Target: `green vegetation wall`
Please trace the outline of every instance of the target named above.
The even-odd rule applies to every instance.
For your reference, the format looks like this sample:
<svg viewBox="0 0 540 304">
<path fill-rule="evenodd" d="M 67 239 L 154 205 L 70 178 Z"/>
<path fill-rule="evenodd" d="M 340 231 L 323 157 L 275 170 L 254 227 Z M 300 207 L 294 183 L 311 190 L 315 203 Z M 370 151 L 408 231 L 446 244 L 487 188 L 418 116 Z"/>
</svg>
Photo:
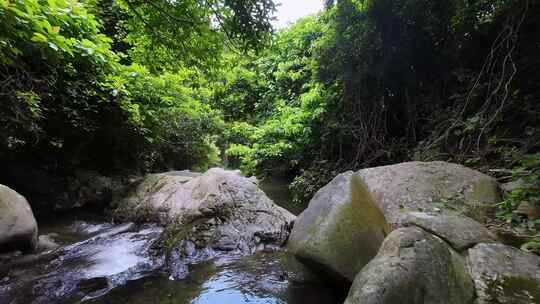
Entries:
<svg viewBox="0 0 540 304">
<path fill-rule="evenodd" d="M 305 200 L 338 172 L 414 159 L 425 160 L 451 160 L 482 169 L 492 166 L 513 167 L 524 154 L 538 152 L 540 138 L 538 97 L 540 46 L 539 31 L 539 4 L 532 1 L 504 1 L 342 0 L 328 2 L 326 10 L 322 14 L 304 19 L 277 34 L 274 45 L 263 56 L 235 67 L 234 77 L 226 77 L 215 105 L 229 112 L 228 141 L 228 155 L 247 171 L 262 174 L 284 173 L 297 176 L 293 185 L 298 199 Z M 242 95 L 248 89 L 250 95 Z"/>
<path fill-rule="evenodd" d="M 29 162 L 41 166 L 69 171 L 75 168 L 97 169 L 105 173 L 188 168 L 207 165 L 216 161 L 216 151 L 212 137 L 220 123 L 220 118 L 208 106 L 209 93 L 196 69 L 153 75 L 144 67 L 136 64 L 128 66 L 120 64 L 127 56 L 111 50 L 112 39 L 101 33 L 102 24 L 81 2 L 62 0 L 37 1 L 2 1 L 0 8 L 0 94 L 2 101 L 0 108 L 0 159 L 4 162 Z M 127 14 L 118 6 L 116 12 Z"/>
<path fill-rule="evenodd" d="M 81 2 L 69 0 L 0 0 L 0 158 L 3 163 L 25 163 L 67 173 L 79 168 L 97 170 L 105 174 L 142 172 L 175 169 L 203 169 L 223 159 L 225 165 L 260 175 L 283 174 L 296 178 L 293 184 L 298 200 L 305 200 L 338 172 L 407 160 L 450 160 L 483 169 L 495 166 L 512 168 L 523 155 L 539 152 L 540 44 L 540 6 L 537 1 L 483 0 L 430 1 L 426 0 L 349 0 L 327 1 L 325 10 L 272 35 L 270 19 L 275 4 L 269 0 L 247 1 L 166 1 L 96 0 Z"/>
</svg>

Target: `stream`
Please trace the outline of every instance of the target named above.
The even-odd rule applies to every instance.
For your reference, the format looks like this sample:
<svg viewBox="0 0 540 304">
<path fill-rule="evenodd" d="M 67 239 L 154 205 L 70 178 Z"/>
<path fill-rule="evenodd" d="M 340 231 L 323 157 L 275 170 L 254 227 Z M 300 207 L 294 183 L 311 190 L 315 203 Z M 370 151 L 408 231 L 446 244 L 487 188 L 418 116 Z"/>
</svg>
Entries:
<svg viewBox="0 0 540 304">
<path fill-rule="evenodd" d="M 90 213 L 74 213 L 38 220 L 41 235 L 46 235 L 61 247 L 36 255 L 24 256 L 2 265 L 0 260 L 0 304 L 83 303 L 121 304 L 125 303 L 210 304 L 272 304 L 276 303 L 301 304 L 328 304 L 341 303 L 343 295 L 330 286 L 322 283 L 286 252 L 260 253 L 250 256 L 221 255 L 208 260 L 196 261 L 188 265 L 188 275 L 183 280 L 170 280 L 168 273 L 164 271 L 165 257 L 157 253 L 154 246 L 162 231 L 160 227 L 149 225 L 138 226 L 131 224 L 114 225 L 103 221 L 101 216 Z M 301 213 L 301 207 L 291 203 L 286 180 L 264 181 L 260 187 L 278 204 L 296 214 Z"/>
</svg>

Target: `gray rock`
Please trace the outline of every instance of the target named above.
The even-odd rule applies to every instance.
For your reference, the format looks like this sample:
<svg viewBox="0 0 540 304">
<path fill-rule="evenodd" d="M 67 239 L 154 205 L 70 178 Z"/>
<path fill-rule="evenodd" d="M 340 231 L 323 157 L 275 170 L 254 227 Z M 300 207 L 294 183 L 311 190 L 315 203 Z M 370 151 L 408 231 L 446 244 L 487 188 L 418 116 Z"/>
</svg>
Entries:
<svg viewBox="0 0 540 304">
<path fill-rule="evenodd" d="M 60 245 L 55 242 L 53 238 L 49 235 L 40 235 L 38 238 L 38 248 L 36 248 L 40 251 L 47 251 L 56 249 L 60 247 Z"/>
<path fill-rule="evenodd" d="M 364 169 L 355 173 L 351 172 L 340 174 L 326 186 L 317 192 L 307 208 L 298 218 L 291 234 L 288 248 L 302 261 L 343 281 L 350 282 L 359 270 L 373 258 L 384 238 L 392 228 L 401 227 L 405 215 L 410 212 L 421 211 L 437 211 L 454 214 L 459 211 L 482 218 L 492 206 L 500 200 L 497 182 L 492 178 L 481 173 L 459 165 L 443 162 L 409 162 L 395 165 Z"/>
<path fill-rule="evenodd" d="M 358 271 L 374 257 L 386 235 L 390 232 L 390 228 L 382 213 L 374 202 L 361 180 L 352 172 L 347 172 L 337 176 L 327 185 L 318 191 L 309 204 L 308 208 L 302 212 L 296 221 L 288 243 L 288 250 L 303 262 L 319 271 L 323 272 L 344 283 L 351 283 Z"/>
<path fill-rule="evenodd" d="M 434 162 L 409 162 L 386 166 L 364 169 L 357 172 L 367 189 L 369 194 L 380 207 L 389 223 L 394 227 L 400 227 L 404 215 L 410 212 L 460 212 L 477 220 L 483 222 L 493 206 L 501 200 L 498 185 L 495 179 L 479 172 L 460 165 L 439 161 Z"/>
<path fill-rule="evenodd" d="M 418 226 L 431 233 L 436 235 L 449 243 L 455 250 L 462 251 L 471 247 L 479 243 L 488 243 L 496 241 L 496 237 L 486 228 L 481 224 L 468 217 L 457 215 L 448 215 L 432 214 L 417 212 L 411 212 L 405 216 L 404 223 Z"/>
<path fill-rule="evenodd" d="M 229 171 L 218 168 L 214 168 L 199 176 L 185 176 L 185 174 L 171 173 L 155 174 L 147 176 L 128 196 L 119 202 L 114 214 L 119 219 L 131 221 L 155 221 L 167 227 L 165 244 L 175 247 L 181 252 L 174 255 L 189 257 L 200 255 L 207 256 L 207 250 L 218 251 L 233 251 L 241 253 L 250 253 L 272 247 L 278 247 L 284 244 L 288 236 L 295 216 L 272 202 L 258 187 L 254 182 L 234 171 Z"/>
<path fill-rule="evenodd" d="M 202 173 L 197 172 L 193 172 L 189 170 L 183 170 L 179 171 L 171 171 L 163 173 L 163 174 L 170 175 L 174 175 L 186 177 L 191 178 L 198 177 L 202 175 Z"/>
<path fill-rule="evenodd" d="M 416 227 L 407 227 L 393 231 L 385 240 L 377 255 L 356 277 L 344 304 L 463 304 L 472 303 L 474 295 L 473 284 L 465 265 L 464 259 L 454 251 L 442 240 Z"/>
<path fill-rule="evenodd" d="M 25 251 L 31 251 L 36 250 L 38 238 L 37 234 L 38 230 L 37 224 L 30 206 L 24 197 L 8 187 L 0 184 L 0 251 L 7 251 L 19 249 Z"/>
<path fill-rule="evenodd" d="M 521 304 L 540 303 L 540 257 L 503 244 L 479 244 L 469 250 L 468 261 L 468 265 L 475 284 L 477 295 L 477 304 L 490 304 L 494 303 L 503 304 Z"/>
</svg>

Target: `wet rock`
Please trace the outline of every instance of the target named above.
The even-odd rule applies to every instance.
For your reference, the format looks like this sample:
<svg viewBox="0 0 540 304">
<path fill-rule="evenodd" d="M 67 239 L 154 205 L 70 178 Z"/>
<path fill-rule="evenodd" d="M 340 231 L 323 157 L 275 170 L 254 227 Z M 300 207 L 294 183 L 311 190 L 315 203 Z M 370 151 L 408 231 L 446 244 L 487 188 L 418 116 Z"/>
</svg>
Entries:
<svg viewBox="0 0 540 304">
<path fill-rule="evenodd" d="M 114 214 L 118 220 L 157 222 L 167 227 L 164 237 L 165 246 L 176 251 L 173 257 L 189 260 L 194 256 L 212 256 L 207 252 L 230 252 L 246 254 L 283 245 L 287 239 L 295 216 L 272 202 L 258 187 L 252 180 L 241 176 L 239 172 L 214 168 L 199 176 L 188 176 L 184 173 L 174 172 L 149 175 L 123 199 L 118 201 Z M 181 271 L 183 266 L 176 265 Z"/>
<path fill-rule="evenodd" d="M 0 184 L 0 251 L 9 251 L 19 249 L 25 251 L 32 251 L 37 248 L 38 238 L 38 229 L 37 224 L 30 206 L 24 197 L 8 187 Z"/>
<path fill-rule="evenodd" d="M 107 288 L 109 284 L 107 279 L 104 277 L 96 277 L 98 278 L 93 278 L 81 280 L 77 285 L 77 288 L 80 292 L 85 293 L 89 293 L 101 290 Z"/>
<path fill-rule="evenodd" d="M 474 246 L 479 243 L 484 243 L 495 242 L 496 238 L 486 227 L 470 218 L 460 215 L 448 215 L 432 214 L 417 212 L 412 212 L 407 214 L 404 220 L 404 224 L 409 224 L 417 226 L 441 238 L 449 243 L 455 250 L 462 251 Z"/>
<path fill-rule="evenodd" d="M 56 249 L 61 246 L 55 242 L 53 238 L 49 235 L 40 235 L 38 239 L 38 251 L 47 251 Z"/>
<path fill-rule="evenodd" d="M 86 240 L 50 251 L 32 255 L 25 255 L 13 261 L 4 268 L 0 267 L 0 274 L 4 274 L 7 280 L 0 282 L 0 303 L 74 303 L 98 297 L 108 292 L 114 288 L 155 273 L 163 268 L 165 261 L 165 257 L 153 249 L 163 229 L 153 226 L 136 227 L 132 223 L 112 227 Z"/>
<path fill-rule="evenodd" d="M 390 228 L 381 211 L 370 196 L 361 180 L 352 172 L 347 172 L 337 176 L 327 185 L 318 191 L 309 204 L 308 208 L 301 213 L 296 221 L 288 242 L 287 249 L 303 262 L 315 270 L 345 284 L 352 282 L 357 272 L 375 256 L 386 235 L 390 232 Z"/>
<path fill-rule="evenodd" d="M 361 179 L 367 190 L 366 194 L 374 200 L 382 210 L 389 223 L 394 227 L 400 227 L 404 216 L 410 212 L 434 212 L 449 213 L 460 212 L 478 221 L 483 222 L 495 204 L 501 201 L 498 184 L 495 179 L 479 172 L 457 164 L 438 161 L 434 162 L 407 162 L 394 165 L 370 168 L 361 170 L 356 173 Z"/>
<path fill-rule="evenodd" d="M 189 266 L 189 273 L 184 280 L 174 281 L 161 276 L 151 277 L 132 282 L 127 285 L 118 288 L 96 301 L 98 303 L 166 303 L 249 304 L 277 303 L 298 304 L 333 304 L 342 303 L 344 298 L 341 293 L 327 284 L 310 281 L 310 274 L 301 272 L 307 269 L 293 258 L 282 251 L 277 253 L 267 254 L 260 252 L 246 256 L 225 254 L 219 257 Z M 296 280 L 301 280 L 298 284 Z"/>
<path fill-rule="evenodd" d="M 55 250 L 51 250 L 43 252 L 28 254 L 23 254 L 19 252 L 12 255 L 6 260 L 2 261 L 0 264 L 0 277 L 4 276 L 9 274 L 10 270 L 17 268 L 21 268 L 32 267 L 42 263 L 46 263 L 50 261 L 60 254 Z"/>
<path fill-rule="evenodd" d="M 519 304 L 540 303 L 540 257 L 533 254 L 527 253 L 512 247 L 500 244 L 479 244 L 469 250 L 468 261 L 468 265 L 475 284 L 477 296 L 477 304 L 489 304 L 494 303 L 507 304 Z"/>
<path fill-rule="evenodd" d="M 395 230 L 386 238 L 376 257 L 356 276 L 345 304 L 463 304 L 472 303 L 474 295 L 473 284 L 465 266 L 464 259 L 454 251 L 442 240 L 416 227 L 409 227 Z"/>
<path fill-rule="evenodd" d="M 90 235 L 102 232 L 110 229 L 114 226 L 110 223 L 104 223 L 94 224 L 83 221 L 76 221 L 72 224 L 71 224 L 70 228 L 77 233 L 83 234 L 86 235 Z"/>
</svg>

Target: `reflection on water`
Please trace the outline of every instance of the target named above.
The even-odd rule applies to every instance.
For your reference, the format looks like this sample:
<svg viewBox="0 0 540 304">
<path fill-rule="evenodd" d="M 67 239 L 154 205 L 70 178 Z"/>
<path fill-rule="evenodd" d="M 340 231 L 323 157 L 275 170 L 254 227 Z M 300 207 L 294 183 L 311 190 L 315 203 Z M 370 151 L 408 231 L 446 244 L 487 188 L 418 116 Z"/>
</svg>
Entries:
<svg viewBox="0 0 540 304">
<path fill-rule="evenodd" d="M 124 303 L 141 304 L 145 303 L 174 304 L 286 304 L 334 304 L 341 303 L 343 297 L 333 289 L 313 281 L 313 277 L 306 273 L 299 276 L 300 266 L 284 253 L 267 254 L 261 253 L 250 257 L 224 257 L 191 266 L 190 273 L 186 279 L 179 281 L 170 281 L 164 276 L 145 278 L 116 289 L 107 295 L 91 302 L 95 304 L 119 304 Z M 299 278 L 305 282 L 294 282 Z"/>
</svg>

